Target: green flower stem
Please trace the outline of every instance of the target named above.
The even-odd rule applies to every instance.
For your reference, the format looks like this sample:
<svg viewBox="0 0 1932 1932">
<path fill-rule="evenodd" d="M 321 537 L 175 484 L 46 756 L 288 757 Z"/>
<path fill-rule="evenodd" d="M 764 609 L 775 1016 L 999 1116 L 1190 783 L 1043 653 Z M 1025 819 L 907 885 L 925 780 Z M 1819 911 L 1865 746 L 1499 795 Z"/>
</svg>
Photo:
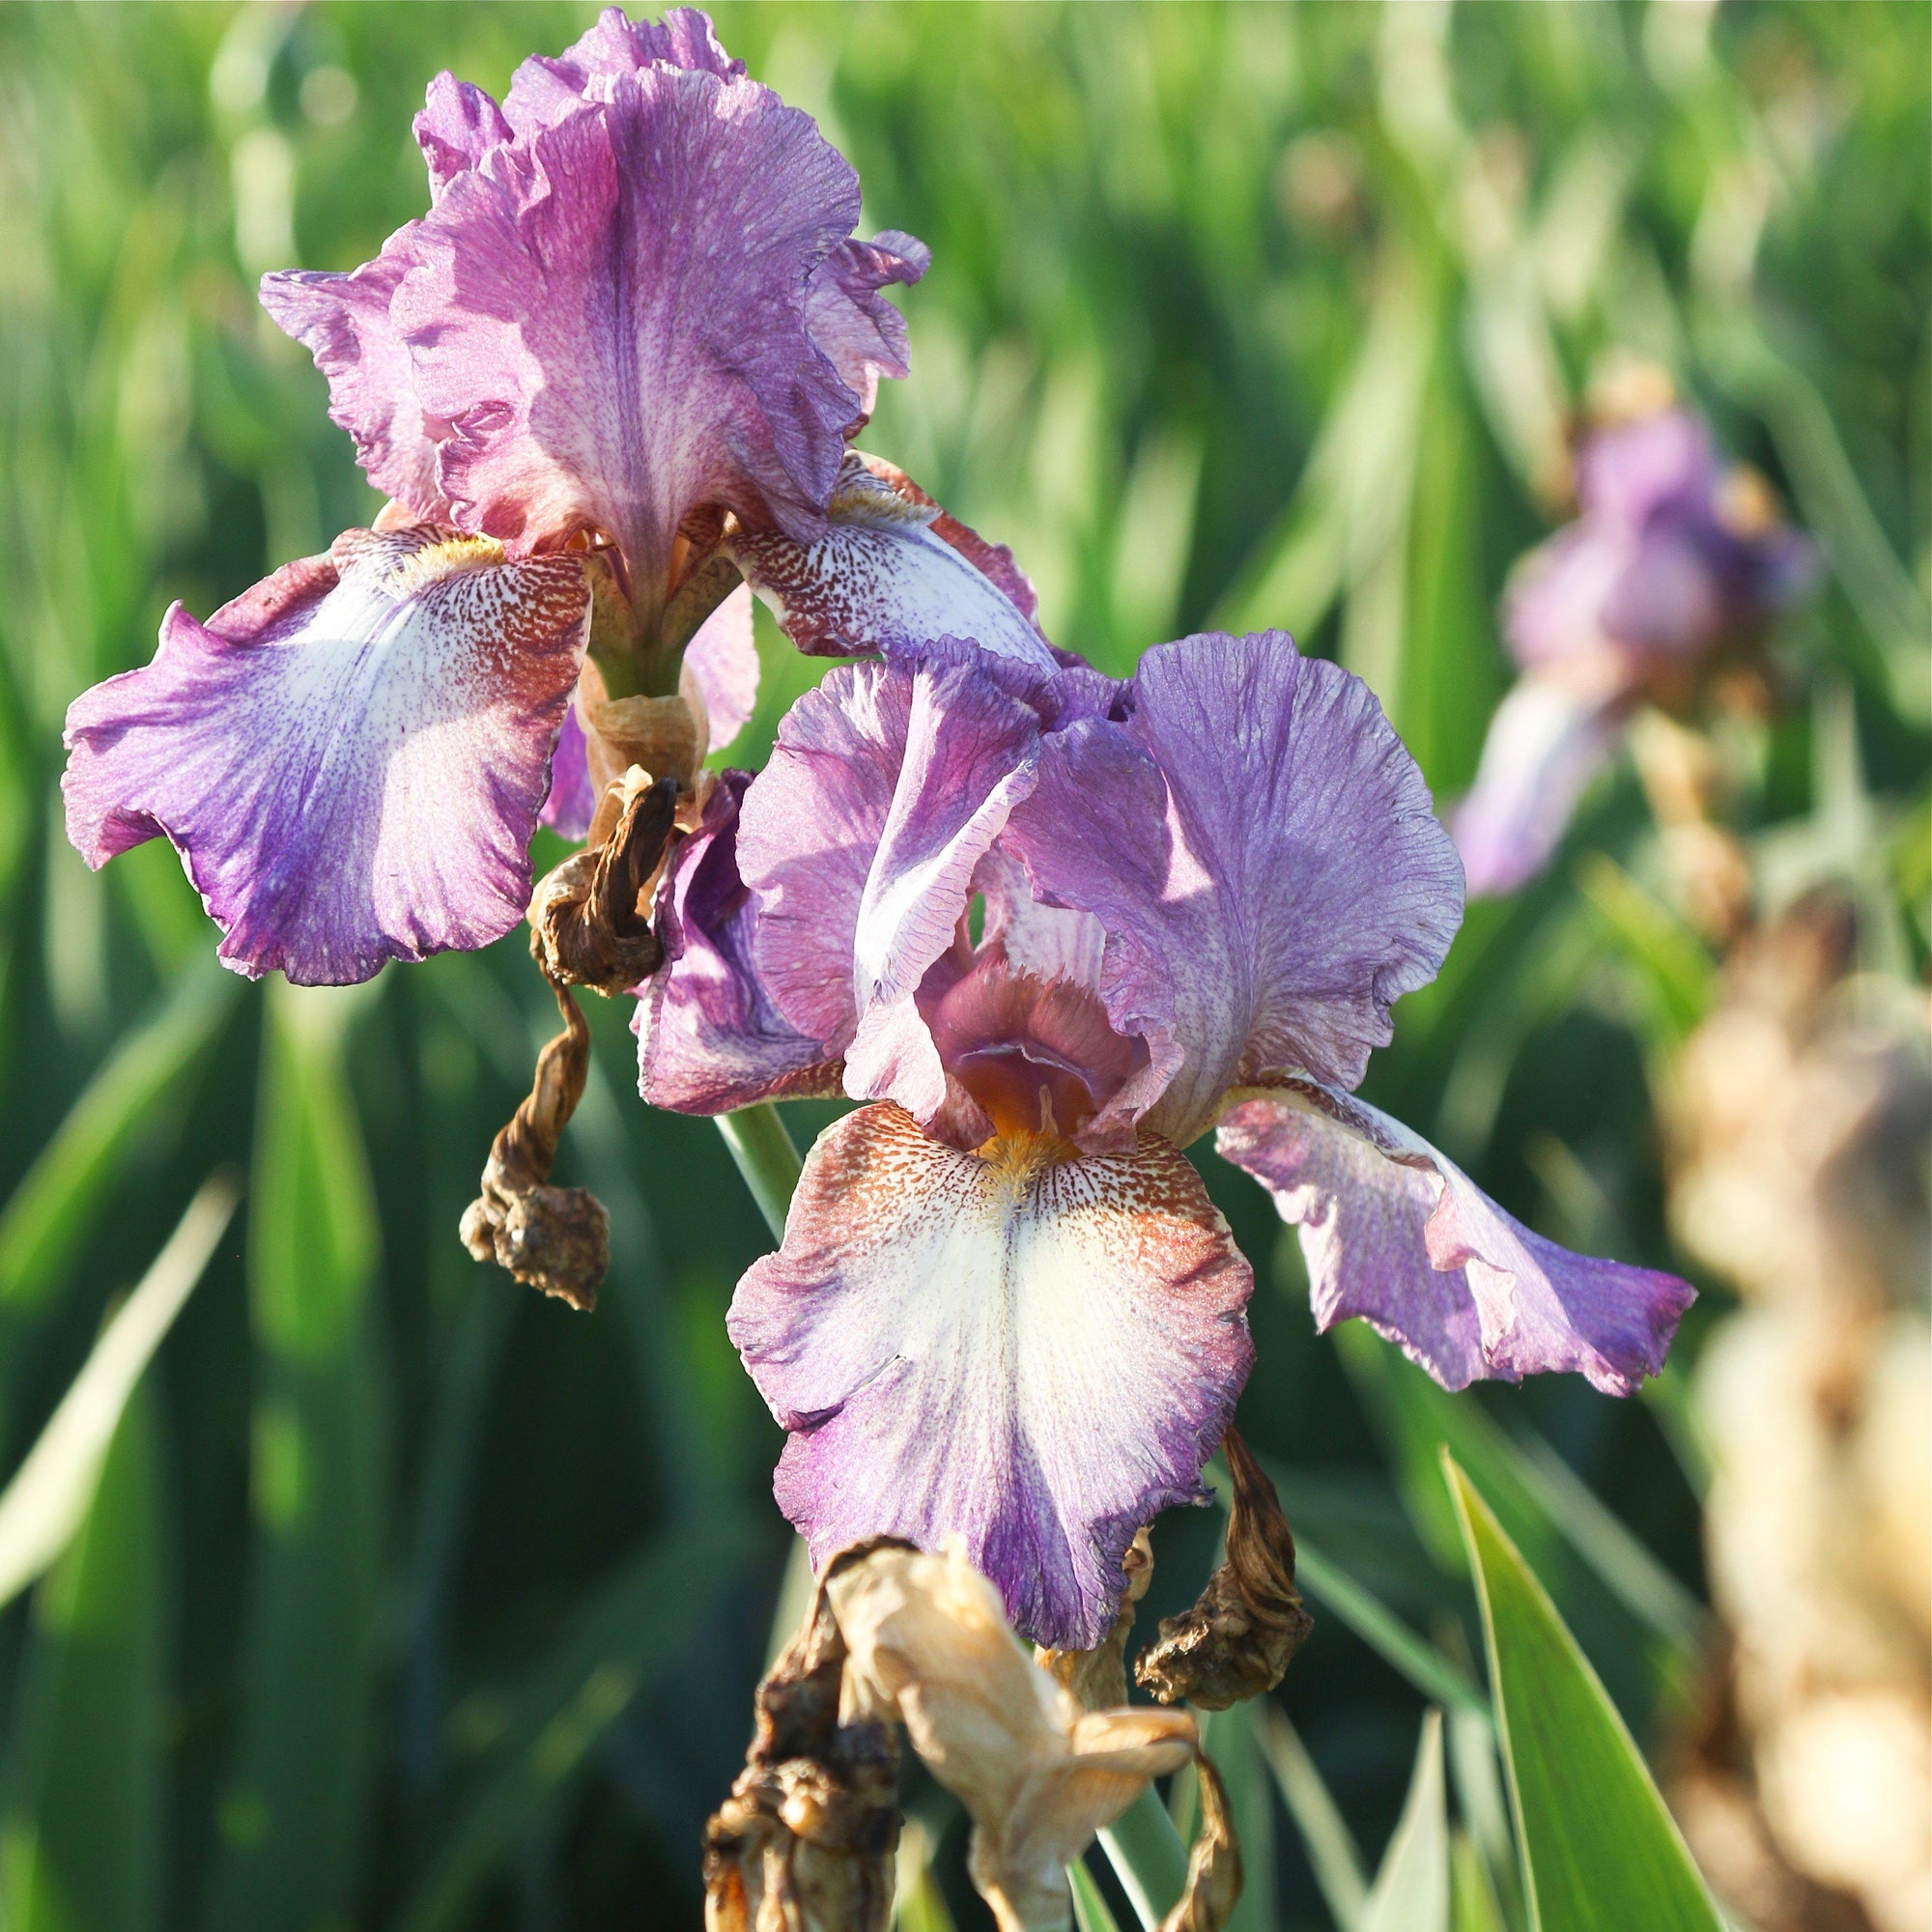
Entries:
<svg viewBox="0 0 1932 1932">
<path fill-rule="evenodd" d="M 801 1157 L 775 1104 L 765 1102 L 717 1117 L 717 1125 L 748 1187 L 776 1238 L 782 1240 L 786 1211 L 802 1169 Z"/>
<path fill-rule="evenodd" d="M 1183 1894 L 1187 1877 L 1187 1853 L 1165 1807 L 1151 1784 L 1110 1827 L 1101 1831 L 1098 1838 L 1144 1927 L 1154 1928 Z"/>
</svg>

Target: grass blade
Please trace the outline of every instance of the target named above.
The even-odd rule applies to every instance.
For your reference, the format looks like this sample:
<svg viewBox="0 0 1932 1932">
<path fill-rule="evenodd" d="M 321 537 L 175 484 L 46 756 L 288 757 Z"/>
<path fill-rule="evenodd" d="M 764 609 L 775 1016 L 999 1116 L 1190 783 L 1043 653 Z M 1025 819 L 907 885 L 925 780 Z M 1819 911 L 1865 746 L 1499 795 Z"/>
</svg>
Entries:
<svg viewBox="0 0 1932 1932">
<path fill-rule="evenodd" d="M 1719 1917 L 1632 1737 L 1551 1601 L 1471 1482 L 1445 1450 L 1443 1463 L 1478 1589 L 1531 1918 L 1535 1932 L 1720 1932 Z"/>
<path fill-rule="evenodd" d="M 236 976 L 211 964 L 183 978 L 152 1019 L 124 1038 L 94 1077 L 0 1212 L 0 1311 L 30 1313 L 46 1299 L 89 1230 L 103 1195 L 120 1171 L 122 1153 L 153 1109 L 213 1039 L 242 985 Z"/>
<path fill-rule="evenodd" d="M 1353 1836 L 1293 1723 L 1279 1708 L 1264 1700 L 1255 1700 L 1256 1735 L 1285 1804 L 1299 1832 L 1314 1876 L 1340 1932 L 1358 1932 L 1370 1888 Z"/>
<path fill-rule="evenodd" d="M 219 1812 L 222 1843 L 208 1892 L 208 1932 L 297 1932 L 351 1917 L 359 1866 L 370 1762 L 370 1712 L 385 1475 L 381 1379 L 367 1315 L 376 1256 L 375 1212 L 360 1137 L 340 1062 L 341 1035 L 355 996 L 274 986 L 269 999 L 250 1216 L 250 1309 L 258 1359 L 249 1625 L 244 1653 L 249 1702 L 237 1761 Z"/>
<path fill-rule="evenodd" d="M 15 1932 L 142 1932 L 160 1923 L 165 1711 L 171 1616 L 153 1412 L 138 1390 L 120 1411 L 80 1532 L 35 1597 L 19 1718 L 8 1752 L 7 1803 L 0 1838 L 0 1921 Z"/>
<path fill-rule="evenodd" d="M 478 1892 L 515 1847 L 524 1830 L 566 1790 L 599 1741 L 645 1687 L 675 1663 L 685 1641 L 739 1576 L 753 1542 L 745 1523 L 729 1518 L 696 1528 L 675 1528 L 657 1541 L 589 1599 L 559 1646 L 529 1674 L 515 1698 L 501 1738 L 471 1783 L 470 1794 L 392 1921 L 396 1932 L 442 1932 L 464 1923 Z"/>
<path fill-rule="evenodd" d="M 1450 1932 L 1450 1879 L 1448 1832 L 1440 1712 L 1431 1711 L 1425 1716 L 1412 1778 L 1403 1811 L 1363 1913 L 1361 1932 Z"/>
<path fill-rule="evenodd" d="M 1067 1868 L 1076 1932 L 1121 1932 L 1118 1924 L 1097 1884 L 1083 1862 L 1076 1862 Z M 902 1913 L 899 1924 L 904 1928 L 908 1922 Z"/>
<path fill-rule="evenodd" d="M 132 1293 L 108 1323 L 53 1415 L 0 1499 L 0 1605 L 5 1604 L 54 1561 L 86 1517 L 124 1410 L 150 1359 L 203 1273 L 232 1216 L 239 1195 L 233 1179 L 216 1175 L 202 1185 L 174 1233 Z"/>
</svg>

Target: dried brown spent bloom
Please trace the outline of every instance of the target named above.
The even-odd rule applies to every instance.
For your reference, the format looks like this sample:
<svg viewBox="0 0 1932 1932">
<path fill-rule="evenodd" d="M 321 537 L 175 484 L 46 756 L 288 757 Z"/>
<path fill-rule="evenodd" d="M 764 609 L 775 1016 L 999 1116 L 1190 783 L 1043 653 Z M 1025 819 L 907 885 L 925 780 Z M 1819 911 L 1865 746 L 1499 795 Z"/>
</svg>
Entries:
<svg viewBox="0 0 1932 1932">
<path fill-rule="evenodd" d="M 673 829 L 679 787 L 673 778 L 653 779 L 643 767 L 632 766 L 602 799 L 589 844 L 553 870 L 537 887 L 529 911 L 533 954 L 552 984 L 586 985 L 608 996 L 634 989 L 662 963 L 663 950 L 652 927 L 650 891 Z"/>
<path fill-rule="evenodd" d="M 1127 1587 L 1114 1627 L 1104 1643 L 1090 1651 L 1041 1649 L 1036 1659 L 1086 1710 L 1124 1706 L 1128 1696 L 1125 1669 L 1125 1647 L 1134 1623 L 1137 1607 L 1152 1581 L 1152 1553 L 1148 1528 L 1138 1531 L 1122 1561 Z"/>
<path fill-rule="evenodd" d="M 481 1194 L 464 1213 L 460 1236 L 475 1260 L 496 1263 L 523 1281 L 583 1311 L 594 1307 L 596 1290 L 609 1265 L 609 1220 L 605 1208 L 588 1190 L 548 1185 L 560 1134 L 582 1095 L 588 1065 L 589 1032 L 567 988 L 554 988 L 566 1030 L 548 1042 L 539 1055 L 532 1090 L 496 1138 L 483 1174 Z"/>
<path fill-rule="evenodd" d="M 897 1750 L 889 1724 L 869 1716 L 841 1719 L 841 1693 L 847 1648 L 827 1598 L 827 1585 L 842 1569 L 882 1548 L 910 1548 L 888 1539 L 844 1552 L 826 1568 L 801 1629 L 757 1690 L 754 1740 L 730 1796 L 707 1825 L 703 1851 L 707 1932 L 884 1932 L 891 1917 L 899 1818 L 896 1804 Z"/>
<path fill-rule="evenodd" d="M 941 1557 L 889 1547 L 828 1573 L 825 1588 L 848 1649 L 840 1712 L 847 1721 L 878 1716 L 903 1721 L 915 1747 L 938 1780 L 962 1801 L 975 1822 L 968 1870 L 1004 1932 L 1045 1932 L 1071 1922 L 1065 1869 L 1155 1778 L 1199 1756 L 1198 1731 L 1189 1715 L 1143 1708 L 1082 1712 L 1068 1693 L 1033 1662 L 1008 1626 L 998 1592 L 954 1550 Z M 1239 1890 L 1238 1854 L 1212 1772 L 1203 1761 L 1204 1816 L 1209 1827 L 1191 1862 L 1188 1894 L 1169 1917 L 1163 1932 L 1217 1932 Z"/>
<path fill-rule="evenodd" d="M 1135 1680 L 1166 1704 L 1184 1700 L 1216 1711 L 1272 1690 L 1314 1625 L 1294 1584 L 1295 1544 L 1273 1486 L 1237 1433 L 1230 1428 L 1222 1443 L 1235 1488 L 1225 1555 L 1197 1604 L 1186 1613 L 1162 1620 L 1158 1642 L 1137 1660 Z"/>
</svg>

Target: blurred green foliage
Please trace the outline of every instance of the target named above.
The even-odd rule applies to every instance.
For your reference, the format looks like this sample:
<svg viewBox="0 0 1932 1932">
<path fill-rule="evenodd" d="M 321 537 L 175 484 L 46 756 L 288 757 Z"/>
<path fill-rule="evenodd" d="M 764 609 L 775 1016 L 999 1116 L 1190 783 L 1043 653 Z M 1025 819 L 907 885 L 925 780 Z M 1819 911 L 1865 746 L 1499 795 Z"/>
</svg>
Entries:
<svg viewBox="0 0 1932 1932">
<path fill-rule="evenodd" d="M 146 659 L 170 598 L 203 612 L 376 509 L 308 362 L 252 302 L 263 269 L 353 267 L 425 202 L 409 119 L 441 66 L 501 92 L 518 58 L 572 40 L 586 7 L 14 7 L 0 13 L 0 1452 L 16 1465 L 126 1287 L 213 1168 L 248 1171 L 248 1207 L 126 1416 L 86 1529 L 38 1592 L 1 1616 L 0 1917 L 26 1928 L 696 1925 L 697 1831 L 737 1765 L 788 1539 L 767 1490 L 778 1437 L 723 1335 L 724 1303 L 766 1234 L 714 1129 L 636 1103 L 624 1013 L 596 1012 L 599 1064 L 563 1161 L 611 1208 L 616 1259 L 599 1312 L 580 1318 L 469 1262 L 454 1227 L 552 1016 L 520 942 L 399 972 L 355 994 L 245 988 L 210 966 L 213 936 L 164 843 L 91 876 L 63 841 L 57 786 L 63 708 L 85 685 Z M 920 233 L 936 266 L 907 298 L 915 374 L 888 391 L 865 440 L 1023 559 L 1054 639 L 1122 671 L 1147 644 L 1207 624 L 1285 626 L 1372 681 L 1441 796 L 1466 784 L 1505 670 L 1492 611 L 1509 561 L 1549 526 L 1575 399 L 1606 350 L 1658 357 L 1822 540 L 1832 571 L 1784 639 L 1775 716 L 1729 727 L 1740 822 L 1780 891 L 1840 874 L 1861 893 L 1876 964 L 1920 974 L 1927 956 L 1929 19 L 1921 4 L 1582 5 L 718 8 L 724 38 L 853 157 L 871 224 Z M 1408 1784 L 1423 1690 L 1481 1672 L 1482 1625 L 1432 1463 L 1445 1439 L 1479 1476 L 1639 1737 L 1656 1741 L 1684 1692 L 1696 1640 L 1696 1470 L 1674 1458 L 1668 1403 L 1615 1405 L 1573 1382 L 1443 1398 L 1364 1336 L 1344 1353 L 1311 1335 L 1299 1261 L 1256 1189 L 1218 1170 L 1210 1181 L 1264 1279 L 1243 1427 L 1280 1467 L 1322 1622 L 1281 1692 L 1304 1777 L 1258 1892 L 1283 1928 L 1327 1925 L 1355 1853 L 1388 1839 Z M 1523 1218 L 1575 1244 L 1665 1264 L 1650 1086 L 1712 982 L 1710 955 L 1663 904 L 1639 793 L 1627 776 L 1597 792 L 1562 866 L 1515 902 L 1474 908 L 1440 981 L 1408 1001 L 1368 1090 L 1433 1136 Z M 1449 1720 L 1459 1922 L 1520 1922 L 1489 1732 L 1466 1709 Z M 926 1790 L 917 1814 L 945 1856 L 907 1922 L 983 1923 L 959 1879 L 957 1817 Z M 1162 1525 L 1155 1613 L 1190 1598 L 1212 1553 L 1208 1518 Z M 759 763 L 782 706 L 818 672 L 765 631 L 765 695 L 734 761 Z"/>
</svg>

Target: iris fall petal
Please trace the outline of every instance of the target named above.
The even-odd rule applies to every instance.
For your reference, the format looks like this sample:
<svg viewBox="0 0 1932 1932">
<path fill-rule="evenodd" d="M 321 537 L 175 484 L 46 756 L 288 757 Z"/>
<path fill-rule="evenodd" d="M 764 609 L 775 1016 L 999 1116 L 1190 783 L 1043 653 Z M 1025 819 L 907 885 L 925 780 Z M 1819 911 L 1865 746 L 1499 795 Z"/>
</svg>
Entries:
<svg viewBox="0 0 1932 1932">
<path fill-rule="evenodd" d="M 1199 1472 L 1227 1425 L 1253 1356 L 1244 1315 L 1253 1278 L 1191 1166 L 1168 1144 L 1147 1135 L 1132 1155 L 1046 1162 L 988 1159 L 933 1142 L 897 1107 L 862 1108 L 826 1131 L 807 1161 L 781 1247 L 742 1279 L 726 1325 L 774 1414 L 790 1434 L 775 1485 L 781 1508 L 808 1537 L 815 1563 L 859 1537 L 893 1532 L 929 1548 L 956 1532 L 971 1562 L 999 1584 L 1014 1625 L 1034 1640 L 1065 1649 L 1097 1645 L 1114 1622 L 1127 1544 L 1162 1508 L 1202 1497 Z"/>
<path fill-rule="evenodd" d="M 1319 1329 L 1359 1315 L 1450 1390 L 1483 1378 L 1516 1381 L 1531 1372 L 1575 1371 L 1606 1394 L 1631 1395 L 1645 1376 L 1657 1374 L 1693 1290 L 1669 1274 L 1572 1253 L 1529 1230 L 1488 1197 L 1451 1161 L 1399 1122 L 1347 1094 L 1297 1082 L 1283 1094 L 1240 1102 L 1222 1121 L 1216 1146 L 1224 1156 L 1261 1179 L 1301 1239 Z"/>
<path fill-rule="evenodd" d="M 350 531 L 326 555 L 287 566 L 201 625 L 178 605 L 169 610 L 155 661 L 84 693 L 68 712 L 68 836 L 93 867 L 157 834 L 170 838 L 224 936 L 219 957 L 250 977 L 277 968 L 298 982 L 343 983 L 370 978 L 385 960 L 487 944 L 522 920 L 531 886 L 526 849 L 546 789 L 548 764 L 580 666 L 588 623 L 589 590 L 574 557 L 507 562 L 495 542 L 419 526 L 383 534 Z"/>
</svg>

